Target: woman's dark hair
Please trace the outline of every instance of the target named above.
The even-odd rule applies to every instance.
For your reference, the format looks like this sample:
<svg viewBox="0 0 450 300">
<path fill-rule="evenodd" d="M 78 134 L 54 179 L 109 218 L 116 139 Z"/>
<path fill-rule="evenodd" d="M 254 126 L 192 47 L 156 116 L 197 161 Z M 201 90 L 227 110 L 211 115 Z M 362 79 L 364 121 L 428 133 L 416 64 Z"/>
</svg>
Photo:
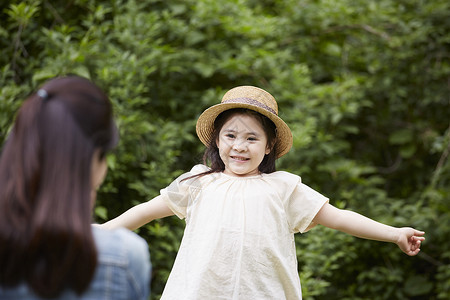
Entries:
<svg viewBox="0 0 450 300">
<path fill-rule="evenodd" d="M 53 78 L 25 101 L 19 111 L 11 132 L 4 145 L 0 160 L 0 286 L 12 287 L 24 282 L 40 297 L 55 297 L 66 289 L 72 289 L 79 295 L 88 287 L 93 277 L 97 263 L 97 253 L 91 228 L 92 216 L 91 189 L 91 164 L 96 148 L 103 155 L 117 143 L 118 138 L 117 131 L 112 118 L 112 106 L 106 95 L 95 85 L 87 79 L 75 76 Z"/>
<path fill-rule="evenodd" d="M 270 119 L 252 110 L 243 108 L 236 108 L 234 109 L 227 110 L 218 115 L 214 122 L 214 130 L 208 146 L 203 155 L 203 161 L 206 166 L 209 162 L 211 170 L 207 172 L 199 174 L 199 176 L 224 171 L 225 166 L 219 155 L 219 150 L 217 146 L 217 140 L 218 140 L 220 131 L 223 126 L 233 115 L 238 114 L 249 115 L 255 117 L 261 124 L 267 137 L 267 141 L 268 145 L 271 150 L 269 154 L 265 155 L 263 160 L 257 169 L 262 173 L 271 173 L 276 171 L 275 163 L 276 159 L 276 151 L 273 150 L 276 143 L 276 127 Z"/>
</svg>

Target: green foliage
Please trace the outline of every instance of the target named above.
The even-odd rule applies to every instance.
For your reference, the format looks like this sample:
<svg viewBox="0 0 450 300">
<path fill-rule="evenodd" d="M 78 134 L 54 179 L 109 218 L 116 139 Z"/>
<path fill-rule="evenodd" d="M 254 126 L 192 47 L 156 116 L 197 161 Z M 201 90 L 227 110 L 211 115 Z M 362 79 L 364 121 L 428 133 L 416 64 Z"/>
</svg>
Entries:
<svg viewBox="0 0 450 300">
<path fill-rule="evenodd" d="M 428 232 L 420 256 L 409 258 L 393 245 L 361 240 L 321 227 L 296 237 L 304 299 L 446 299 L 450 291 L 450 218 L 450 168 L 449 79 L 450 5 L 446 0 L 315 1 L 307 0 L 194 0 L 129 0 L 18 1 L 12 0 L 0 3 L 0 71 L 0 142 L 4 142 L 18 107 L 32 89 L 53 76 L 72 73 L 91 78 L 106 90 L 113 102 L 121 137 L 119 148 L 107 158 L 110 172 L 99 194 L 95 214 L 99 223 L 114 217 L 130 207 L 154 197 L 178 175 L 200 161 L 203 147 L 194 134 L 196 118 L 207 107 L 217 103 L 225 90 L 238 85 L 251 84 L 267 89 L 278 99 L 281 117 L 290 125 L 294 135 L 294 148 L 278 162 L 278 168 L 301 175 L 304 182 L 328 196 L 333 205 L 360 212 L 374 219 L 396 226 L 413 226 Z M 184 223 L 174 216 L 147 224 L 137 231 L 149 242 L 153 264 L 152 299 L 158 299 L 169 273 L 183 233 Z"/>
</svg>

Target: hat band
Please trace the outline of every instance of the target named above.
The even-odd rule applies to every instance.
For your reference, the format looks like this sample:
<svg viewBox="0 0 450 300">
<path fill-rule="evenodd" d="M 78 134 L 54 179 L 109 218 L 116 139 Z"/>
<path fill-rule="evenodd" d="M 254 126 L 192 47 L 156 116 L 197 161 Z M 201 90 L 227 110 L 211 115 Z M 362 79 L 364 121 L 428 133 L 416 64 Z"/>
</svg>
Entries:
<svg viewBox="0 0 450 300">
<path fill-rule="evenodd" d="M 222 101 L 222 103 L 240 103 L 253 105 L 266 110 L 270 112 L 275 115 L 277 115 L 276 111 L 268 106 L 256 100 L 250 98 L 246 98 L 245 97 L 241 98 L 237 98 L 229 99 Z"/>
</svg>

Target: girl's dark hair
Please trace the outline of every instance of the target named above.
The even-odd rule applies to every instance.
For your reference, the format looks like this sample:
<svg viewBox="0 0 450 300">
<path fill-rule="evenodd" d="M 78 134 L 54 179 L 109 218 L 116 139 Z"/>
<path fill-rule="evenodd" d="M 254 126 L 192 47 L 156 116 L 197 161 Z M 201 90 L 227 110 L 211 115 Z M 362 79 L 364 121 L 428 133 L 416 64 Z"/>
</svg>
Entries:
<svg viewBox="0 0 450 300">
<path fill-rule="evenodd" d="M 88 79 L 74 76 L 56 78 L 46 83 L 39 92 L 32 95 L 25 101 L 19 111 L 10 135 L 6 141 L 0 159 L 0 286 L 12 287 L 24 282 L 40 297 L 55 297 L 68 288 L 80 294 L 88 287 L 93 277 L 97 262 L 97 252 L 92 233 L 91 172 L 91 164 L 95 150 L 99 148 L 103 155 L 118 142 L 117 130 L 112 120 L 112 106 L 106 95 Z"/>
<path fill-rule="evenodd" d="M 274 151 L 274 146 L 276 142 L 276 125 L 268 118 L 252 110 L 243 108 L 237 108 L 233 109 L 227 110 L 218 115 L 214 122 L 214 130 L 208 146 L 203 155 L 203 161 L 206 166 L 209 162 L 211 170 L 204 173 L 199 174 L 199 176 L 224 171 L 225 166 L 219 155 L 219 150 L 217 146 L 217 140 L 218 140 L 220 131 L 224 124 L 235 114 L 241 114 L 253 116 L 260 122 L 266 134 L 268 144 L 271 149 L 270 153 L 265 156 L 258 169 L 261 173 L 271 173 L 276 171 L 275 163 L 276 159 L 276 151 Z"/>
</svg>

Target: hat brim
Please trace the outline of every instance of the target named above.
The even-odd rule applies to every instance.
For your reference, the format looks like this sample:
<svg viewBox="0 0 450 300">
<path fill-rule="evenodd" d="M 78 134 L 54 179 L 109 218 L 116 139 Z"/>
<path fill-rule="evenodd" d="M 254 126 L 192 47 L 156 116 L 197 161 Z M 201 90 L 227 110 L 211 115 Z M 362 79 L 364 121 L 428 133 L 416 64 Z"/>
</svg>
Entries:
<svg viewBox="0 0 450 300">
<path fill-rule="evenodd" d="M 277 158 L 278 158 L 288 153 L 292 146 L 293 140 L 292 132 L 286 123 L 278 116 L 262 108 L 250 104 L 240 103 L 236 103 L 221 103 L 213 106 L 205 110 L 200 116 L 197 121 L 196 128 L 196 132 L 199 138 L 204 145 L 209 146 L 214 128 L 214 122 L 218 115 L 223 112 L 235 108 L 246 108 L 257 112 L 269 118 L 275 125 L 277 129 L 277 140 L 274 147 Z"/>
</svg>

